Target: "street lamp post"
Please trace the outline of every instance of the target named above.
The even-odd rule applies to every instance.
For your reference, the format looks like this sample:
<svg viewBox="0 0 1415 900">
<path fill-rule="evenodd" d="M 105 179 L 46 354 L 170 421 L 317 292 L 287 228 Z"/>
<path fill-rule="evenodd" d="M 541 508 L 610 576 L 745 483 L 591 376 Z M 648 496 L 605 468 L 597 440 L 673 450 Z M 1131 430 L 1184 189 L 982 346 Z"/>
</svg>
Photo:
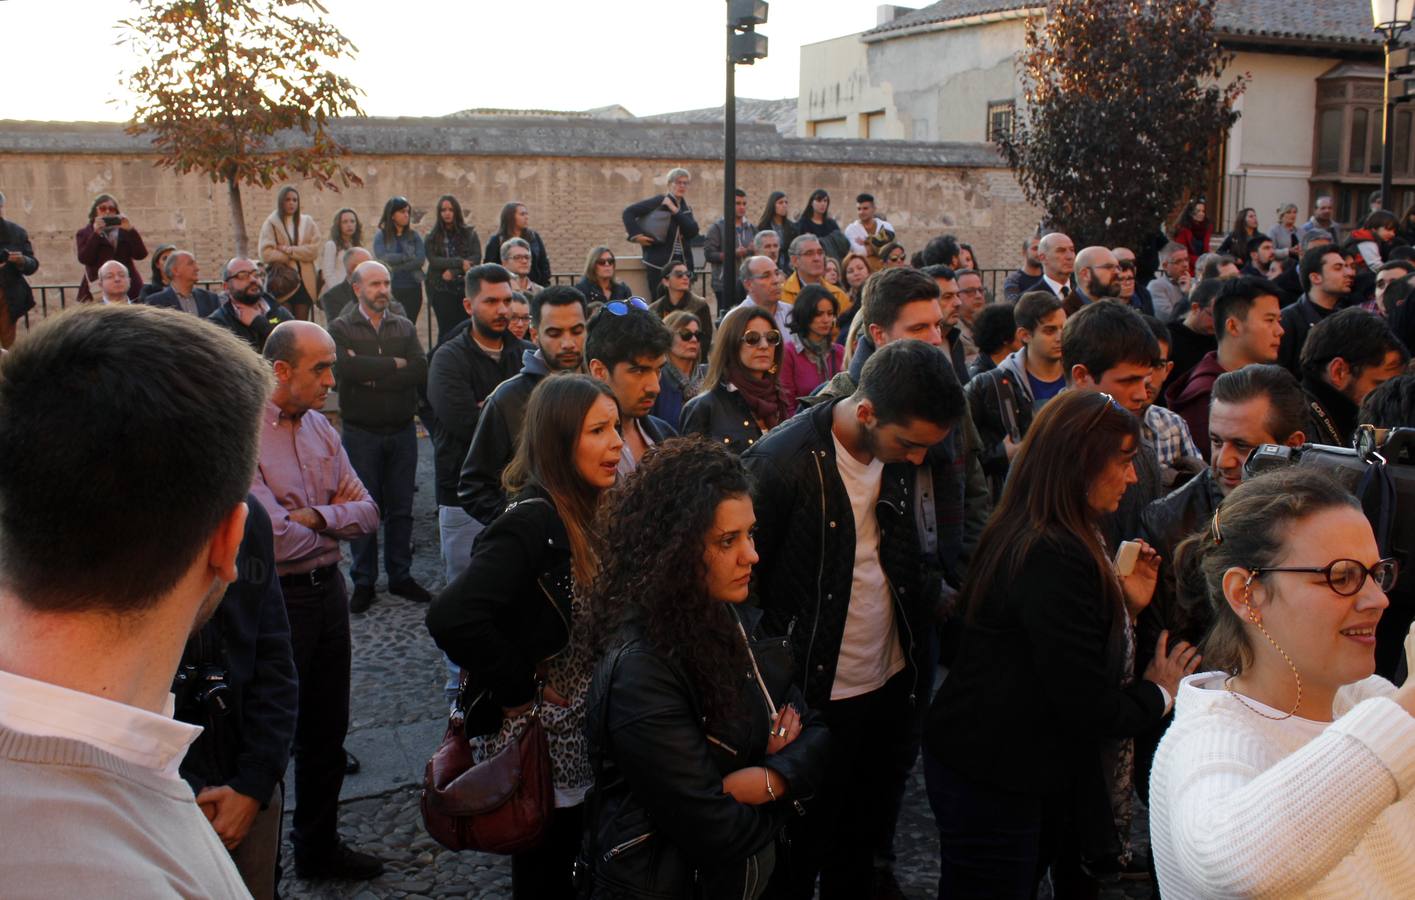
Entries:
<svg viewBox="0 0 1415 900">
<path fill-rule="evenodd" d="M 736 157 L 735 138 L 735 67 L 739 64 L 750 65 L 767 55 L 767 36 L 755 33 L 755 26 L 767 23 L 768 3 L 764 0 L 727 0 L 728 10 L 726 37 L 726 91 L 724 107 L 724 199 L 723 213 L 724 233 L 722 237 L 724 260 L 723 264 L 722 293 L 719 297 L 719 313 L 725 313 L 736 304 L 735 290 L 736 286 L 735 174 Z M 733 266 L 727 264 L 727 249 L 730 234 Z"/>
<path fill-rule="evenodd" d="M 1394 75 L 1392 64 L 1392 54 L 1397 50 L 1402 36 L 1411 26 L 1412 12 L 1415 8 L 1415 0 L 1371 0 L 1374 30 L 1383 34 L 1385 39 L 1384 50 L 1385 69 L 1383 114 L 1381 185 L 1380 191 L 1381 207 L 1388 210 L 1394 207 L 1391 184 L 1393 161 L 1393 143 L 1395 99 L 1392 95 L 1392 82 Z"/>
</svg>

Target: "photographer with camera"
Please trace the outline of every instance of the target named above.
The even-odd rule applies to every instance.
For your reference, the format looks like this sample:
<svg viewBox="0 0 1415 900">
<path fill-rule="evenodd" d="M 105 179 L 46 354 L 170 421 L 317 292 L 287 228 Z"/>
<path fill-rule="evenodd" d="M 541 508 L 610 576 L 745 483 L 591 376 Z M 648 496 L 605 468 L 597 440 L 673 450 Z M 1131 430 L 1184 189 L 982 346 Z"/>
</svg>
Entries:
<svg viewBox="0 0 1415 900">
<path fill-rule="evenodd" d="M 34 306 L 33 292 L 26 277 L 33 274 L 40 266 L 25 228 L 5 218 L 5 195 L 0 192 L 0 347 L 7 349 L 14 343 L 18 321 Z"/>
<path fill-rule="evenodd" d="M 1349 308 L 1336 313 L 1313 326 L 1300 352 L 1302 387 L 1307 396 L 1310 422 L 1306 432 L 1311 442 L 1350 448 L 1361 404 L 1373 390 L 1401 373 L 1411 356 L 1381 317 L 1358 308 Z"/>
<path fill-rule="evenodd" d="M 298 690 L 283 595 L 276 577 L 272 525 L 268 515 L 254 496 L 248 496 L 246 528 L 236 562 L 237 580 L 229 586 L 212 620 L 188 640 L 173 686 L 176 719 L 203 727 L 202 733 L 191 746 L 178 772 L 196 794 L 196 802 L 229 852 L 254 900 L 271 900 L 276 896 L 278 851 L 283 800 L 283 779 L 295 730 Z"/>
<path fill-rule="evenodd" d="M 148 252 L 140 234 L 126 216 L 121 213 L 116 200 L 110 194 L 100 194 L 95 198 L 88 215 L 88 223 L 75 234 L 77 260 L 84 266 L 84 276 L 75 295 L 78 302 L 88 302 L 95 297 L 100 267 L 106 262 L 116 260 L 127 269 L 129 280 L 127 296 L 135 301 L 139 298 L 143 282 L 140 273 L 133 263 L 147 257 Z"/>
</svg>

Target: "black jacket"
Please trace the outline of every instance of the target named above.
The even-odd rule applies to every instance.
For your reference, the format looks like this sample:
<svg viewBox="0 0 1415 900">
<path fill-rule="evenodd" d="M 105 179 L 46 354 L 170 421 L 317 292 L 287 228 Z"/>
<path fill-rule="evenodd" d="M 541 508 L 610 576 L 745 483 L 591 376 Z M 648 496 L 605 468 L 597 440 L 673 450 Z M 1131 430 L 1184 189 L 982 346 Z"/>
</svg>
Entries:
<svg viewBox="0 0 1415 900">
<path fill-rule="evenodd" d="M 386 313 L 377 332 L 356 303 L 345 309 L 343 314 L 329 324 L 328 330 L 336 345 L 335 373 L 340 397 L 340 415 L 343 420 L 359 429 L 385 434 L 395 433 L 410 425 L 418 405 L 418 389 L 427 378 L 428 364 L 413 323 L 404 316 Z M 398 368 L 396 359 L 403 359 L 406 365 Z"/>
<path fill-rule="evenodd" d="M 712 344 L 713 328 L 712 310 L 704 299 L 691 292 L 685 295 L 680 306 L 676 307 L 671 304 L 666 292 L 650 305 L 650 311 L 655 313 L 660 319 L 664 319 L 673 312 L 678 311 L 690 312 L 697 318 L 700 325 L 700 351 L 699 360 L 702 364 L 707 362 Z"/>
<path fill-rule="evenodd" d="M 208 318 L 220 308 L 222 299 L 220 295 L 199 287 L 193 287 L 192 296 L 197 308 L 196 315 L 203 318 Z M 181 310 L 182 308 L 174 287 L 168 286 L 146 296 L 143 301 L 151 306 Z"/>
<path fill-rule="evenodd" d="M 574 286 L 585 298 L 587 304 L 596 302 L 605 303 L 615 300 L 628 301 L 633 295 L 632 290 L 626 283 L 616 280 L 613 285 L 610 296 L 606 296 L 597 284 L 585 278 L 581 278 Z"/>
<path fill-rule="evenodd" d="M 505 496 L 501 487 L 502 473 L 513 457 L 522 427 L 530 395 L 540 380 L 550 374 L 540 349 L 523 350 L 520 372 L 499 384 L 484 401 L 467 449 L 461 460 L 454 492 L 455 505 L 459 505 L 472 517 L 483 523 L 490 523 L 505 505 Z M 439 481 L 439 504 L 443 503 Z"/>
<path fill-rule="evenodd" d="M 467 734 L 485 734 L 499 727 L 503 708 L 527 704 L 534 696 L 538 666 L 569 646 L 572 608 L 571 552 L 565 527 L 548 495 L 532 485 L 477 537 L 468 567 L 432 601 L 425 623 L 435 642 L 468 676 Z"/>
<path fill-rule="evenodd" d="M 232 302 L 228 297 L 216 311 L 209 316 L 208 320 L 225 328 L 245 340 L 259 353 L 263 351 L 264 343 L 275 326 L 282 322 L 292 320 L 293 316 L 287 308 L 275 302 L 268 295 L 264 299 L 268 306 L 267 312 L 254 318 L 249 326 L 242 324 L 239 315 L 232 307 Z"/>
<path fill-rule="evenodd" d="M 532 352 L 531 345 L 506 334 L 499 359 L 494 359 L 476 346 L 470 332 L 473 323 L 469 320 L 456 326 L 431 354 L 427 377 L 427 399 L 435 415 L 431 430 L 435 451 L 436 501 L 439 506 L 458 506 L 458 479 L 488 399 L 496 387 L 520 371 L 523 355 Z"/>
<path fill-rule="evenodd" d="M 543 242 L 538 233 L 528 228 L 521 236 L 530 245 L 532 257 L 531 268 L 528 276 L 533 283 L 541 285 L 550 285 L 552 276 L 548 255 Z M 483 257 L 483 262 L 502 264 L 500 252 L 502 239 L 498 232 L 488 240 Z"/>
<path fill-rule="evenodd" d="M 793 801 L 812 796 L 824 773 L 829 737 L 820 714 L 809 709 L 791 682 L 791 649 L 784 637 L 765 638 L 758 629 L 760 610 L 739 608 L 743 623 L 752 639 L 751 650 L 776 707 L 792 703 L 802 715 L 802 733 L 789 745 L 770 757 L 766 753 L 771 718 L 751 670 L 743 672 L 736 717 L 725 721 L 705 723 L 698 691 L 677 659 L 654 648 L 634 625 L 624 628 L 619 643 L 601 658 L 588 694 L 586 731 L 596 783 L 586 802 L 586 854 L 593 862 L 596 898 L 656 897 L 735 898 L 751 895 L 750 887 L 760 875 L 752 856 L 771 843 L 796 807 Z M 742 804 L 722 791 L 722 779 L 733 771 L 765 764 L 786 780 L 789 792 L 778 802 L 755 806 Z"/>
<path fill-rule="evenodd" d="M 1307 401 L 1308 417 L 1306 436 L 1308 442 L 1349 448 L 1358 422 L 1359 408 L 1350 398 L 1321 379 L 1310 374 L 1304 374 L 1301 378 L 1301 385 Z"/>
<path fill-rule="evenodd" d="M 454 236 L 451 255 L 447 255 L 439 216 L 438 221 L 425 237 L 425 251 L 428 265 L 425 283 L 429 292 L 449 293 L 463 296 L 465 292 L 463 261 L 468 260 L 473 266 L 482 262 L 482 249 L 479 237 L 474 227 L 466 226 Z M 452 270 L 454 277 L 450 280 L 444 279 L 442 272 Z"/>
<path fill-rule="evenodd" d="M 1137 621 L 1137 672 L 1142 672 L 1154 654 L 1155 644 L 1161 631 L 1169 630 L 1173 643 L 1182 640 L 1197 645 L 1206 633 L 1212 620 L 1205 592 L 1178 584 L 1174 551 L 1185 538 L 1208 527 L 1222 497 L 1214 482 L 1211 469 L 1206 468 L 1188 482 L 1147 506 L 1141 516 L 1141 537 L 1157 549 L 1161 558 L 1159 577 L 1154 597 Z"/>
<path fill-rule="evenodd" d="M 693 255 L 688 245 L 689 241 L 698 235 L 700 230 L 686 199 L 679 201 L 679 211 L 672 215 L 665 239 L 662 243 L 655 243 L 641 248 L 644 262 L 656 269 L 662 269 L 672 257 L 675 238 L 681 239 L 682 260 L 692 274 L 693 268 Z M 622 221 L 630 239 L 644 233 L 638 220 L 662 205 L 667 194 L 658 194 L 630 205 L 622 211 Z"/>
<path fill-rule="evenodd" d="M 983 470 L 987 477 L 995 500 L 1000 497 L 1010 466 L 1004 440 L 1012 436 L 1018 442 L 1025 436 L 1037 409 L 1025 368 L 1025 347 L 1008 356 L 999 364 L 974 376 L 964 386 L 970 412 L 981 441 Z M 980 353 L 979 360 L 987 357 Z"/>
<path fill-rule="evenodd" d="M 1297 378 L 1301 379 L 1300 354 L 1310 329 L 1316 324 L 1335 312 L 1336 308 L 1328 310 L 1312 302 L 1307 294 L 1303 294 L 1297 302 L 1281 309 L 1280 320 L 1284 332 L 1281 339 L 1277 363 L 1290 371 Z"/>
<path fill-rule="evenodd" d="M 732 453 L 741 454 L 760 440 L 763 434 L 752 411 L 739 391 L 730 388 L 725 384 L 719 384 L 710 391 L 696 396 L 683 407 L 679 425 L 682 435 L 702 435 L 716 442 L 722 442 Z"/>
<path fill-rule="evenodd" d="M 205 727 L 179 766 L 181 775 L 196 793 L 206 786 L 226 785 L 265 806 L 286 770 L 295 731 L 298 700 L 298 688 L 286 610 L 275 567 L 272 524 L 263 506 L 252 496 L 245 501 L 249 510 L 237 563 L 238 580 L 229 585 L 212 619 L 186 643 L 181 665 L 218 665 L 225 669 L 230 692 L 230 712 L 223 716 L 211 716 L 204 707 L 192 705 L 190 689 L 177 686 L 176 718 Z"/>
<path fill-rule="evenodd" d="M 27 280 L 40 266 L 25 228 L 0 217 L 0 256 L 7 260 L 0 267 L 0 291 L 8 308 L 12 323 L 17 323 L 34 305 L 33 292 Z M 22 254 L 23 262 L 18 266 L 7 261 L 10 251 L 16 251 Z"/>
<path fill-rule="evenodd" d="M 834 401 L 818 405 L 782 424 L 748 450 L 742 460 L 754 477 L 753 502 L 758 517 L 756 547 L 761 559 L 753 574 L 754 592 L 765 612 L 765 628 L 771 633 L 788 635 L 795 651 L 797 680 L 810 706 L 821 709 L 830 699 L 852 590 L 855 539 L 853 510 L 837 468 L 832 428 Z M 913 511 L 914 467 L 906 462 L 885 465 L 875 510 L 879 523 L 881 564 L 892 591 L 896 625 L 916 700 L 925 686 L 918 676 L 925 652 L 925 632 L 932 620 L 926 593 Z"/>
<path fill-rule="evenodd" d="M 1078 539 L 1068 536 L 1042 537 L 1016 572 L 1006 573 L 989 586 L 972 620 L 965 623 L 959 654 L 929 712 L 923 742 L 933 756 L 970 781 L 1012 792 L 1035 794 L 1059 792 L 1096 773 L 1102 739 L 1134 735 L 1158 723 L 1165 709 L 1161 690 L 1144 680 L 1119 688 L 1121 671 L 1109 649 L 1122 611 L 1100 601 L 1102 576 Z"/>
</svg>

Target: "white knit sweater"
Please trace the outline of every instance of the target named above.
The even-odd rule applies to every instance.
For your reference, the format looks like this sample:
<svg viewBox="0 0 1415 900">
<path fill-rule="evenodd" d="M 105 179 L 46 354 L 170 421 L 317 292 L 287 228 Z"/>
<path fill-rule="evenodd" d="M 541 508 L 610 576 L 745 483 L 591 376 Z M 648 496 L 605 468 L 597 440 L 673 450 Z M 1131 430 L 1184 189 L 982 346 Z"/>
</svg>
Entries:
<svg viewBox="0 0 1415 900">
<path fill-rule="evenodd" d="M 1395 690 L 1389 682 L 1374 676 L 1338 691 L 1332 724 L 1301 719 L 1269 720 L 1244 707 L 1223 688 L 1224 674 L 1209 672 L 1185 678 L 1176 701 L 1176 719 L 1158 748 L 1151 776 L 1151 840 L 1161 891 L 1165 899 L 1242 897 L 1387 898 L 1415 896 L 1415 756 L 1415 719 L 1388 697 Z M 1282 713 L 1245 699 L 1272 715 Z"/>
</svg>

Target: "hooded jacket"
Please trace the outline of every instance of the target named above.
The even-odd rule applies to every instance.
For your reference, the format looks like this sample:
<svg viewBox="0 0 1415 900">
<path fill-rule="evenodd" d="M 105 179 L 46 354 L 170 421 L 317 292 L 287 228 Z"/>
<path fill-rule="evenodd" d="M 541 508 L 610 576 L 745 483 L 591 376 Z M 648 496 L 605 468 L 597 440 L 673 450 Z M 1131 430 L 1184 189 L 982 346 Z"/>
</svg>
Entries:
<svg viewBox="0 0 1415 900">
<path fill-rule="evenodd" d="M 1204 355 L 1189 372 L 1175 380 L 1165 394 L 1166 406 L 1183 417 L 1196 444 L 1206 460 L 1209 458 L 1209 405 L 1214 381 L 1226 371 L 1218 361 L 1217 350 Z"/>
<path fill-rule="evenodd" d="M 981 440 L 982 467 L 991 484 L 994 499 L 998 499 L 1010 465 L 1004 442 L 1015 429 L 1017 441 L 1024 437 L 1039 406 L 1032 393 L 1026 371 L 1024 347 L 1007 356 L 994 368 L 978 373 L 964 387 L 973 422 Z"/>
</svg>

